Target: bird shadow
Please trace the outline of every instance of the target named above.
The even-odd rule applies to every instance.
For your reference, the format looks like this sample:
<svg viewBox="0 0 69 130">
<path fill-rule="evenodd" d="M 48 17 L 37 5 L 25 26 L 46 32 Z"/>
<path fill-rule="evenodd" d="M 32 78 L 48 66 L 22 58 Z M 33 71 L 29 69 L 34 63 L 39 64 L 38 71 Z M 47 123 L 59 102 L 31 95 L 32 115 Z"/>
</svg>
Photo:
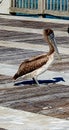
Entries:
<svg viewBox="0 0 69 130">
<path fill-rule="evenodd" d="M 66 81 L 62 78 L 64 77 L 54 77 L 53 79 L 49 80 L 38 80 L 39 84 L 46 84 L 57 83 L 63 81 L 61 82 L 65 82 Z M 27 81 L 22 81 L 14 83 L 15 86 L 24 85 L 29 85 L 36 84 L 34 80 L 25 80 Z"/>
</svg>

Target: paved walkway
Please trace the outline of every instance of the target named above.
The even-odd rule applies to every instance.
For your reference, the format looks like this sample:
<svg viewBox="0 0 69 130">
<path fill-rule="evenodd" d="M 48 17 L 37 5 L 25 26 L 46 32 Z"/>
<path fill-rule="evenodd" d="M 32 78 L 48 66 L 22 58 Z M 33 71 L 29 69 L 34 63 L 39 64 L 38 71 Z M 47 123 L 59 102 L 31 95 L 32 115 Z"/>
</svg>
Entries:
<svg viewBox="0 0 69 130">
<path fill-rule="evenodd" d="M 69 40 L 69 36 L 67 32 L 67 28 L 69 23 L 69 21 L 65 20 L 55 20 L 38 18 L 31 18 L 23 17 L 0 15 L 0 67 L 0 77 L 1 75 L 0 82 L 0 102 L 1 100 L 0 106 L 4 106 L 0 108 L 0 128 L 4 128 L 10 130 L 69 130 L 69 121 L 67 121 L 69 118 L 69 86 L 69 56 L 69 46 L 68 42 Z M 38 77 L 39 80 L 45 80 L 52 83 L 50 84 L 52 85 L 46 85 L 38 87 L 29 85 L 28 86 L 18 85 L 14 86 L 14 83 L 10 81 L 11 78 L 17 70 L 19 65 L 23 60 L 32 56 L 47 52 L 48 51 L 48 47 L 47 42 L 46 44 L 43 40 L 42 32 L 43 34 L 43 29 L 46 25 L 45 24 L 53 28 L 56 38 L 58 42 L 58 47 L 62 60 L 58 61 L 57 57 L 55 55 L 55 61 L 53 64 L 45 73 Z M 29 22 L 33 21 L 28 28 L 26 27 L 25 23 L 31 21 Z M 8 107 L 16 108 L 16 109 L 20 108 L 20 110 L 11 109 Z M 65 118 L 63 119 L 58 119 L 53 117 Z M 38 28 L 34 28 L 35 26 L 35 21 Z M 14 25 L 13 27 L 12 23 L 15 23 L 16 21 L 16 26 Z M 32 112 L 41 113 L 39 114 L 35 114 Z M 40 27 L 39 23 L 41 23 Z M 55 85 L 53 84 L 55 81 Z M 24 25 L 21 24 L 23 23 Z M 32 23 L 32 28 L 31 26 Z M 41 27 L 42 24 L 42 29 Z M 27 111 L 22 111 L 25 110 Z M 26 112 L 29 111 L 31 112 Z"/>
<path fill-rule="evenodd" d="M 45 116 L 44 115 L 36 114 L 28 112 L 17 110 L 10 109 L 8 108 L 0 107 L 0 128 L 5 128 L 7 130 L 69 130 L 69 121 L 59 119 Z"/>
</svg>

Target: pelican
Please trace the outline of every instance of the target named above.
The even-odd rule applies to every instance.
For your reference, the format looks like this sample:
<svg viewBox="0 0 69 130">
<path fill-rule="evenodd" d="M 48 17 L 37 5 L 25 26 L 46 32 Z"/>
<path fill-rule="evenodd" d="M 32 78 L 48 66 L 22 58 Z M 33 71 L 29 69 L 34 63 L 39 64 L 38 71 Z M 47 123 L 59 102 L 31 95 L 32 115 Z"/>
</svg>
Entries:
<svg viewBox="0 0 69 130">
<path fill-rule="evenodd" d="M 51 29 L 45 29 L 43 32 L 44 37 L 45 41 L 47 41 L 49 45 L 49 52 L 47 54 L 45 53 L 41 55 L 39 55 L 30 59 L 26 60 L 21 63 L 17 72 L 13 77 L 14 81 L 15 80 L 20 77 L 23 76 L 23 78 L 32 78 L 35 82 L 35 83 L 39 85 L 39 83 L 37 79 L 38 76 L 47 70 L 50 65 L 53 61 L 54 59 L 55 53 L 55 51 L 57 55 L 60 60 L 60 57 L 59 52 L 56 45 L 56 42 L 53 30 Z"/>
</svg>

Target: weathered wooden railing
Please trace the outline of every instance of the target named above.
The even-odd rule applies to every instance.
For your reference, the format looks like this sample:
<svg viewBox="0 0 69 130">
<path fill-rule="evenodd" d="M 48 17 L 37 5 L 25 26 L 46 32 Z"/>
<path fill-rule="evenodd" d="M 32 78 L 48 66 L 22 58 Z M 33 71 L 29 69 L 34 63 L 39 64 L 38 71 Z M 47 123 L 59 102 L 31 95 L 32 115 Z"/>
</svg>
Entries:
<svg viewBox="0 0 69 130">
<path fill-rule="evenodd" d="M 68 16 L 69 18 L 69 0 L 45 0 L 45 2 L 44 13 L 58 16 Z"/>
<path fill-rule="evenodd" d="M 11 0 L 10 14 L 11 13 L 16 13 L 31 14 L 42 14 L 40 15 L 49 14 L 59 16 L 69 16 L 69 0 Z"/>
<path fill-rule="evenodd" d="M 20 13 L 31 14 L 39 14 L 40 13 L 38 5 L 39 6 L 40 6 L 38 2 L 38 0 L 11 0 L 11 3 L 10 12 L 16 13 Z"/>
</svg>

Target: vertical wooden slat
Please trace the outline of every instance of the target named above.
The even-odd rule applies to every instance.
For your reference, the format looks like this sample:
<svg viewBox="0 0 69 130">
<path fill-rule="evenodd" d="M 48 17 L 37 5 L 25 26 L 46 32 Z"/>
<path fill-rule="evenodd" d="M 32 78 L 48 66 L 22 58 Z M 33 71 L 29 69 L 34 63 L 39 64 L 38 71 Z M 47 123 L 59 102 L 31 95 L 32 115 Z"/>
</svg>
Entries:
<svg viewBox="0 0 69 130">
<path fill-rule="evenodd" d="M 47 10 L 47 0 L 45 0 L 45 10 Z"/>
<path fill-rule="evenodd" d="M 62 11 L 64 11 L 64 0 L 62 2 Z"/>
<path fill-rule="evenodd" d="M 43 14 L 44 13 L 45 1 L 46 0 L 39 0 L 38 3 L 38 9 L 40 10 L 40 14 Z"/>
<path fill-rule="evenodd" d="M 23 0 L 23 8 L 25 8 L 25 0 Z"/>
<path fill-rule="evenodd" d="M 52 0 L 53 10 L 55 10 L 55 0 Z"/>
<path fill-rule="evenodd" d="M 60 11 L 62 11 L 62 0 L 60 0 Z"/>
<path fill-rule="evenodd" d="M 13 7 L 13 0 L 11 0 L 11 7 Z"/>
<path fill-rule="evenodd" d="M 45 10 L 45 3 L 46 5 L 45 1 L 47 0 L 44 0 L 43 10 Z"/>
<path fill-rule="evenodd" d="M 64 11 L 64 0 L 62 0 L 62 11 Z"/>
<path fill-rule="evenodd" d="M 15 8 L 15 0 L 13 0 L 13 8 Z"/>
<path fill-rule="evenodd" d="M 39 1 L 35 0 L 36 1 L 35 4 L 35 9 L 37 9 L 37 2 Z"/>
<path fill-rule="evenodd" d="M 42 0 L 38 0 L 38 8 L 40 11 L 41 13 L 42 11 Z"/>
<path fill-rule="evenodd" d="M 62 1 L 58 0 L 58 11 L 60 11 L 60 2 Z"/>
<path fill-rule="evenodd" d="M 19 9 L 20 7 L 21 2 L 20 4 L 21 1 L 19 0 L 18 3 Z"/>
<path fill-rule="evenodd" d="M 69 0 L 66 0 L 65 7 L 65 11 L 67 11 L 67 1 Z"/>
<path fill-rule="evenodd" d="M 26 8 L 28 8 L 28 0 L 26 0 L 26 5 L 27 3 Z"/>
<path fill-rule="evenodd" d="M 19 5 L 19 1 L 18 0 L 14 0 L 16 1 L 16 6 L 18 9 Z"/>
<path fill-rule="evenodd" d="M 35 0 L 33 0 L 34 4 L 34 9 L 37 9 L 37 1 Z"/>
<path fill-rule="evenodd" d="M 30 0 L 28 0 L 28 9 L 30 9 Z"/>
<path fill-rule="evenodd" d="M 36 9 L 36 0 L 33 0 L 34 5 L 34 9 Z"/>
<path fill-rule="evenodd" d="M 58 0 L 56 0 L 57 2 L 57 9 L 56 9 L 58 12 Z"/>
<path fill-rule="evenodd" d="M 53 10 L 55 10 L 55 0 L 53 0 Z"/>
<path fill-rule="evenodd" d="M 27 7 L 27 3 L 26 2 L 27 0 L 25 0 L 25 9 Z"/>
<path fill-rule="evenodd" d="M 57 10 L 57 3 L 58 5 L 57 0 L 55 2 L 55 10 Z"/>
<path fill-rule="evenodd" d="M 58 0 L 56 0 L 57 5 L 56 10 L 58 10 Z"/>
<path fill-rule="evenodd" d="M 31 9 L 33 9 L 33 0 L 31 0 Z"/>
<path fill-rule="evenodd" d="M 36 9 L 36 0 L 33 0 L 33 9 Z"/>
<path fill-rule="evenodd" d="M 50 0 L 50 10 L 52 10 L 52 0 Z"/>
<path fill-rule="evenodd" d="M 36 1 L 36 9 L 38 9 L 38 1 Z"/>
<path fill-rule="evenodd" d="M 13 0 L 11 0 L 11 7 L 13 7 Z"/>
<path fill-rule="evenodd" d="M 68 7 L 67 11 L 69 12 L 69 0 L 68 1 L 68 5 L 67 3 Z"/>
<path fill-rule="evenodd" d="M 24 2 L 23 4 L 24 0 L 22 0 L 22 9 L 24 5 Z"/>
<path fill-rule="evenodd" d="M 47 11 L 48 9 L 48 0 L 47 1 Z"/>
</svg>

